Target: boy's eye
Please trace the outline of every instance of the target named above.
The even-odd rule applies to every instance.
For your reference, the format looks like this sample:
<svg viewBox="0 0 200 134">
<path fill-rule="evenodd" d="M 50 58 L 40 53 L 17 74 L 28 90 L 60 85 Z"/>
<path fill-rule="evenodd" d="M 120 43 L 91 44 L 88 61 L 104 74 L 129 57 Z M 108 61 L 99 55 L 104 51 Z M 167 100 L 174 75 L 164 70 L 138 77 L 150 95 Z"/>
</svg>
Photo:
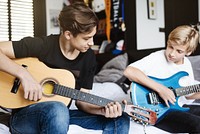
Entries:
<svg viewBox="0 0 200 134">
<path fill-rule="evenodd" d="M 89 40 L 91 38 L 84 38 L 84 40 Z"/>
<path fill-rule="evenodd" d="M 174 48 L 170 45 L 168 45 L 169 48 Z"/>
<path fill-rule="evenodd" d="M 184 52 L 180 50 L 176 51 L 180 54 Z"/>
</svg>

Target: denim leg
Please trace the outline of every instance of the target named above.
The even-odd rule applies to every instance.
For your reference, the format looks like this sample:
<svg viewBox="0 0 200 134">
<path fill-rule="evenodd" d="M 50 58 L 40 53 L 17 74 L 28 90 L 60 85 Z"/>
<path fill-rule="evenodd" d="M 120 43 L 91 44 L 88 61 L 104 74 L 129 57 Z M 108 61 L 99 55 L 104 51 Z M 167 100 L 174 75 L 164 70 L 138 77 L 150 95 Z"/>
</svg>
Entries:
<svg viewBox="0 0 200 134">
<path fill-rule="evenodd" d="M 129 116 L 125 113 L 120 117 L 114 119 L 110 118 L 106 118 L 103 116 L 89 114 L 78 110 L 70 110 L 70 124 L 75 124 L 80 126 L 84 128 L 98 130 L 103 130 L 103 134 L 128 134 L 129 132 L 130 120 Z"/>
<path fill-rule="evenodd" d="M 24 108 L 18 112 L 13 115 L 10 121 L 10 127 L 12 134 L 66 134 L 68 130 L 69 126 L 69 111 L 67 107 L 63 103 L 59 102 L 55 102 L 51 101 L 53 102 L 43 102 L 35 104 L 29 106 Z"/>
</svg>

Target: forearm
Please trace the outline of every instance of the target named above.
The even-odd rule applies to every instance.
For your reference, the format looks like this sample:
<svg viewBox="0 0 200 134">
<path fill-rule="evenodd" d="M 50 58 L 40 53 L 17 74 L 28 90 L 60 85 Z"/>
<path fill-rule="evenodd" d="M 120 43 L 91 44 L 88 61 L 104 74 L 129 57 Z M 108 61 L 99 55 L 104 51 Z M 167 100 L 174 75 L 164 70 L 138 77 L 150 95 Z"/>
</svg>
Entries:
<svg viewBox="0 0 200 134">
<path fill-rule="evenodd" d="M 76 105 L 78 108 L 78 109 L 91 114 L 99 115 L 103 115 L 102 109 L 103 107 L 98 106 L 84 102 L 78 101 L 76 101 Z"/>
<path fill-rule="evenodd" d="M 189 96 L 186 96 L 187 99 L 200 99 L 200 92 L 196 93 L 195 93 Z"/>
<path fill-rule="evenodd" d="M 26 71 L 25 69 L 14 62 L 8 57 L 7 58 L 6 53 L 5 55 L 1 49 L 0 50 L 0 70 L 10 74 L 12 75 L 21 78 L 19 77 L 23 77 L 24 72 L 26 72 Z"/>
<path fill-rule="evenodd" d="M 99 107 L 99 106 L 88 103 L 82 101 L 78 101 L 78 99 L 75 103 L 78 109 L 91 114 L 102 115 L 101 111 L 102 107 Z M 80 91 L 83 92 L 90 93 L 90 90 L 89 89 L 81 88 Z"/>
<path fill-rule="evenodd" d="M 127 67 L 125 71 L 124 70 L 124 75 L 131 81 L 133 81 L 149 88 L 157 92 L 159 92 L 160 88 L 161 89 L 165 87 L 160 84 L 154 81 L 148 77 L 148 76 L 138 69 L 134 67 Z"/>
</svg>

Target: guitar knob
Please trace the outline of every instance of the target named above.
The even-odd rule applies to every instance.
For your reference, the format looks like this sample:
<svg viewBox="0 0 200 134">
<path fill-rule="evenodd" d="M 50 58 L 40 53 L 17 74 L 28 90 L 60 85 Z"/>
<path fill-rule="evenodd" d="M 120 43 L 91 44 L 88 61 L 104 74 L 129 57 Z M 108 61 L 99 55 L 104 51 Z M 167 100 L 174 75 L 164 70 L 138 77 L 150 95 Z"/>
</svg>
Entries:
<svg viewBox="0 0 200 134">
<path fill-rule="evenodd" d="M 159 112 L 159 109 L 156 109 L 155 112 Z"/>
</svg>

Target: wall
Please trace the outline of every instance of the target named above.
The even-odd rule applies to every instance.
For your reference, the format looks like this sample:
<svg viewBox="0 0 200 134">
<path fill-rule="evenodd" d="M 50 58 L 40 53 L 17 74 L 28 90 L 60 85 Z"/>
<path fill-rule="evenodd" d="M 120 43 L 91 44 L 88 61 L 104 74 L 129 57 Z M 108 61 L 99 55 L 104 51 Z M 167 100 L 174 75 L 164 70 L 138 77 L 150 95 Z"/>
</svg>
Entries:
<svg viewBox="0 0 200 134">
<path fill-rule="evenodd" d="M 199 6 L 198 11 L 198 18 L 200 22 L 200 0 L 198 0 L 198 8 Z"/>
<path fill-rule="evenodd" d="M 136 24 L 137 46 L 137 50 L 147 49 L 160 48 L 164 48 L 165 46 L 165 33 L 160 31 L 160 29 L 164 29 L 165 28 L 164 19 L 164 0 L 155 0 L 154 6 L 153 8 L 154 13 L 153 17 L 155 18 L 149 18 L 148 12 L 149 14 L 151 13 L 147 10 L 149 9 L 147 5 L 148 5 L 147 0 L 136 0 Z"/>
<path fill-rule="evenodd" d="M 59 12 L 62 10 L 63 6 L 63 0 L 46 0 L 46 23 L 47 33 L 46 33 L 47 35 L 54 34 L 59 34 L 60 32 L 60 30 L 57 19 L 58 19 Z"/>
</svg>

